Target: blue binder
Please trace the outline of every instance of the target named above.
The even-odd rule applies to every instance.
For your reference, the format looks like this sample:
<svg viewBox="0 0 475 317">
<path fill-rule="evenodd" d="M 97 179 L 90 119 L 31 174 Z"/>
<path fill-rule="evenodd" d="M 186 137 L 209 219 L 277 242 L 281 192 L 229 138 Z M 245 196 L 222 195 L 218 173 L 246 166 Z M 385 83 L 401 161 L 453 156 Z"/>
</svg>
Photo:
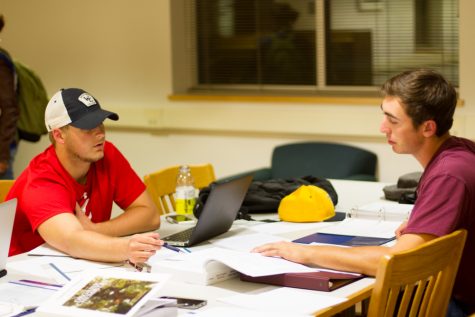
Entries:
<svg viewBox="0 0 475 317">
<path fill-rule="evenodd" d="M 387 238 L 370 237 L 356 236 L 343 235 L 320 233 L 314 233 L 292 241 L 295 242 L 305 244 L 316 243 L 333 244 L 337 245 L 352 246 L 372 246 L 381 245 L 386 243 L 395 239 L 395 237 Z"/>
</svg>

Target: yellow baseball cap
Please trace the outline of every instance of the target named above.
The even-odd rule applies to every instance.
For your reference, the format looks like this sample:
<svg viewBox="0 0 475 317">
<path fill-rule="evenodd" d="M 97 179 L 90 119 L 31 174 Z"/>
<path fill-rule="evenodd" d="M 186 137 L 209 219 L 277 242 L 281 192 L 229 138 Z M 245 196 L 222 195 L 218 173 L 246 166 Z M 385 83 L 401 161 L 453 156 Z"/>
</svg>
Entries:
<svg viewBox="0 0 475 317">
<path fill-rule="evenodd" d="M 302 185 L 296 190 L 282 199 L 278 209 L 279 218 L 284 221 L 293 222 L 316 222 L 328 219 L 335 215 L 335 209 L 332 200 L 326 191 L 314 185 Z"/>
</svg>

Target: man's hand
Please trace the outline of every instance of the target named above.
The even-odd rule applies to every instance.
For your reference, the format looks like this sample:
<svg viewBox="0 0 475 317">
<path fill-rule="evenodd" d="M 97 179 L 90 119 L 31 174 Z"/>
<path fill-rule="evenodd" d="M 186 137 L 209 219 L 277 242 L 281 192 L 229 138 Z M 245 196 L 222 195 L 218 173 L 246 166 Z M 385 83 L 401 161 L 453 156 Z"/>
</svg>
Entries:
<svg viewBox="0 0 475 317">
<path fill-rule="evenodd" d="M 302 263 L 306 263 L 307 261 L 309 249 L 305 246 L 299 244 L 283 241 L 280 242 L 272 243 L 262 245 L 255 248 L 250 252 L 260 253 L 265 256 L 278 256 L 285 259 L 293 262 Z"/>
<path fill-rule="evenodd" d="M 150 233 L 136 234 L 129 237 L 128 248 L 128 260 L 134 263 L 141 263 L 145 262 L 152 256 L 161 248 L 164 243 L 163 241 L 159 239 L 159 234 L 155 232 L 148 232 Z"/>
<path fill-rule="evenodd" d="M 407 221 L 404 221 L 395 231 L 396 238 L 400 238 L 407 226 Z"/>
</svg>

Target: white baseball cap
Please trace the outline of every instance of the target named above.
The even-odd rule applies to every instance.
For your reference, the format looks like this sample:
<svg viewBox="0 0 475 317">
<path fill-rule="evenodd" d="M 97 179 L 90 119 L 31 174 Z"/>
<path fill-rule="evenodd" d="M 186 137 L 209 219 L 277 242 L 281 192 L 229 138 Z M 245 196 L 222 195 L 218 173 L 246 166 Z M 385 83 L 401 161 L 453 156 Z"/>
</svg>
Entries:
<svg viewBox="0 0 475 317">
<path fill-rule="evenodd" d="M 45 123 L 48 131 L 66 126 L 66 125 L 70 124 L 75 127 L 87 130 L 93 129 L 102 123 L 107 118 L 117 121 L 120 117 L 115 113 L 102 109 L 98 101 L 91 95 L 82 89 L 76 88 L 68 88 L 66 89 L 62 89 L 53 95 L 46 108 L 45 113 Z"/>
</svg>

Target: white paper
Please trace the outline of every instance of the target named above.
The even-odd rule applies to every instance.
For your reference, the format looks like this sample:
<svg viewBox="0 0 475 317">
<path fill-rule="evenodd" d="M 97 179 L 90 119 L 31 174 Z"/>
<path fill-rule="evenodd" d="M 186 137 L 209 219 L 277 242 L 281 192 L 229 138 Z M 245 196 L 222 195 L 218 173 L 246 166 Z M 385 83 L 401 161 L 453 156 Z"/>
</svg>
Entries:
<svg viewBox="0 0 475 317">
<path fill-rule="evenodd" d="M 32 250 L 28 251 L 27 255 L 34 256 L 45 256 L 64 257 L 69 257 L 71 256 L 67 254 L 54 248 L 46 243 L 45 243 L 41 245 Z"/>
<path fill-rule="evenodd" d="M 0 317 L 4 317 L 11 316 L 15 315 L 23 311 L 23 306 L 21 306 L 7 302 L 1 302 L 0 300 Z"/>
<path fill-rule="evenodd" d="M 155 254 L 149 258 L 148 263 L 152 263 L 163 260 L 173 257 L 175 257 L 178 253 L 169 249 L 163 247 L 158 251 Z"/>
<path fill-rule="evenodd" d="M 67 276 L 71 278 L 80 273 L 86 270 L 95 269 L 103 269 L 122 266 L 122 263 L 106 263 L 96 262 L 68 257 L 42 256 L 30 256 L 26 259 L 21 261 L 7 262 L 7 268 L 13 272 L 24 274 L 28 276 L 36 276 L 63 284 L 69 281 L 51 267 L 51 263 L 53 264 Z"/>
<path fill-rule="evenodd" d="M 254 248 L 258 246 L 263 244 L 281 241 L 288 241 L 290 240 L 281 237 L 267 234 L 259 233 L 252 233 L 246 234 L 242 233 L 242 234 L 234 236 L 218 239 L 213 239 L 208 241 L 216 247 L 245 252 L 250 252 Z"/>
<path fill-rule="evenodd" d="M 7 303 L 21 307 L 38 306 L 54 294 L 59 288 L 55 290 L 49 288 L 45 288 L 14 284 L 7 282 L 0 284 L 0 302 Z"/>
<path fill-rule="evenodd" d="M 320 233 L 324 233 L 346 235 L 369 237 L 386 238 L 391 238 L 395 236 L 395 230 L 401 225 L 402 221 L 389 221 L 371 220 L 355 218 L 347 218 L 342 221 L 335 224 L 317 231 Z"/>
<path fill-rule="evenodd" d="M 244 274 L 255 277 L 256 276 L 262 276 L 286 273 L 311 272 L 321 271 L 318 269 L 307 267 L 307 266 L 275 257 L 267 257 L 257 253 L 235 251 L 221 248 L 210 248 L 203 250 L 187 254 L 181 254 L 164 261 L 184 261 L 189 265 L 183 265 L 190 268 L 199 267 L 203 268 L 209 261 L 218 261 Z"/>
<path fill-rule="evenodd" d="M 279 221 L 281 222 L 265 223 L 261 224 L 250 227 L 249 230 L 250 230 L 262 233 L 271 234 L 279 234 L 298 231 L 315 229 L 315 230 L 331 225 L 331 223 L 327 222 L 298 223 Z"/>
<path fill-rule="evenodd" d="M 346 298 L 341 298 L 322 294 L 317 292 L 285 287 L 283 287 L 257 294 L 241 294 L 223 298 L 219 298 L 218 301 L 242 307 L 253 310 L 272 312 L 286 313 L 287 315 L 294 314 L 310 315 L 317 311 L 346 301 Z"/>
</svg>

